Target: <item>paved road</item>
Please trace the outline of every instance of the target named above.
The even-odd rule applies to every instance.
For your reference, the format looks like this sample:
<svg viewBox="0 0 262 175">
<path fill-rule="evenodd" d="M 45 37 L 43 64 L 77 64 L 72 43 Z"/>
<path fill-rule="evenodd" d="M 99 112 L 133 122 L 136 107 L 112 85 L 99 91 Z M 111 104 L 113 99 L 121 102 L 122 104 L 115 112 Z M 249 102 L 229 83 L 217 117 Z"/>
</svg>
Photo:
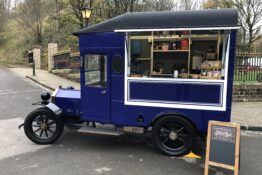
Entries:
<svg viewBox="0 0 262 175">
<path fill-rule="evenodd" d="M 28 81 L 28 82 L 25 81 L 20 77 L 14 74 L 13 72 L 6 68 L 0 65 L 0 115 L 0 119 L 4 119 L 11 118 L 20 117 L 24 118 L 27 115 L 28 111 L 32 110 L 34 108 L 31 104 L 36 101 L 40 101 L 40 97 L 39 95 L 41 91 L 43 91 L 39 86 L 35 85 Z"/>
<path fill-rule="evenodd" d="M 196 159 L 176 158 L 162 155 L 157 152 L 152 145 L 150 137 L 146 136 L 129 136 L 117 137 L 90 135 L 73 133 L 65 131 L 62 137 L 54 145 L 48 146 L 41 146 L 31 143 L 25 136 L 22 130 L 17 130 L 17 125 L 21 122 L 23 117 L 32 109 L 31 103 L 35 101 L 39 100 L 39 93 L 43 90 L 35 85 L 15 75 L 5 68 L 0 67 L 0 164 L 0 175 L 7 175 L 17 174 L 22 175 L 37 174 L 35 175 L 50 174 L 62 175 L 81 174 L 95 175 L 98 174 L 123 175 L 158 174 L 197 175 L 203 174 L 204 159 Z M 241 158 L 241 174 L 255 175 L 261 174 L 262 170 L 261 164 L 262 158 L 261 145 L 262 147 L 262 135 L 251 133 L 242 133 Z M 211 168 L 210 173 L 216 175 L 231 174 L 230 171 L 226 171 L 218 168 Z"/>
</svg>

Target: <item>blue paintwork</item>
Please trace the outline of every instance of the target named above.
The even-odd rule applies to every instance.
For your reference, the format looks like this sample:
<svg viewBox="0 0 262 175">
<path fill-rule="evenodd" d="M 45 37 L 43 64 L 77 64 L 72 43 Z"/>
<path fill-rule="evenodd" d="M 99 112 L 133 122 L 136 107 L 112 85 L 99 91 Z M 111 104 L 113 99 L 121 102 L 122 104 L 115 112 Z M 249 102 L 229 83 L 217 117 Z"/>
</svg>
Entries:
<svg viewBox="0 0 262 175">
<path fill-rule="evenodd" d="M 176 104 L 174 103 L 185 104 L 210 105 L 222 106 L 221 90 L 223 89 L 223 84 L 210 84 L 190 82 L 163 82 L 159 81 L 151 82 L 150 81 L 146 82 L 132 82 L 131 80 L 129 88 L 130 94 L 129 101 L 154 101 L 164 103 L 169 103 Z"/>
<path fill-rule="evenodd" d="M 88 53 L 102 53 L 107 55 L 107 88 L 95 87 L 89 87 L 84 85 L 84 61 L 82 58 L 81 75 L 81 98 L 79 103 L 79 98 L 71 98 L 68 92 L 65 96 L 70 98 L 64 98 L 62 93 L 54 102 L 63 109 L 73 108 L 74 114 L 78 114 L 83 121 L 93 121 L 117 125 L 140 126 L 148 126 L 159 116 L 170 113 L 180 113 L 193 123 L 200 132 L 206 132 L 207 126 L 209 120 L 230 121 L 232 94 L 233 72 L 235 53 L 236 31 L 232 31 L 231 34 L 229 67 L 226 111 L 212 111 L 204 110 L 182 109 L 155 107 L 138 106 L 124 105 L 124 70 L 120 73 L 115 73 L 111 68 L 112 57 L 117 54 L 122 56 L 124 61 L 124 34 L 114 33 L 105 33 L 79 34 L 80 50 L 81 57 Z M 180 102 L 207 103 L 215 105 L 219 104 L 221 100 L 220 91 L 220 85 L 210 85 L 180 84 L 171 84 L 159 85 L 155 84 L 154 86 L 144 83 L 138 83 L 132 82 L 130 88 L 131 90 L 130 99 L 141 99 L 166 100 Z M 140 114 L 144 117 L 144 123 L 138 123 L 137 118 Z M 100 92 L 105 89 L 107 93 L 103 96 Z M 76 112 L 80 110 L 80 114 Z"/>
<path fill-rule="evenodd" d="M 80 92 L 79 90 L 63 89 L 58 89 L 58 91 L 55 96 L 54 98 L 54 102 L 58 107 L 62 109 L 62 115 L 78 116 L 80 112 L 80 98 L 81 100 Z"/>
</svg>

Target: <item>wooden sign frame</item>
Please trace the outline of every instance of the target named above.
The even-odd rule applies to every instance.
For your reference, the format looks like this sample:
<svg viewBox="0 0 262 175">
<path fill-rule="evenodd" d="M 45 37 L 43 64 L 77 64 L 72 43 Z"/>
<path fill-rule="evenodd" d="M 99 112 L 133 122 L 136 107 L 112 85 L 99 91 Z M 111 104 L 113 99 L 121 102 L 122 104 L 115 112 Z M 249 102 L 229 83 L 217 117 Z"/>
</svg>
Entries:
<svg viewBox="0 0 262 175">
<path fill-rule="evenodd" d="M 206 151 L 205 166 L 204 175 L 208 175 L 209 167 L 209 165 L 223 168 L 227 169 L 232 170 L 234 171 L 234 175 L 238 175 L 239 173 L 239 168 L 240 150 L 240 125 L 235 123 L 223 122 L 213 121 L 209 121 L 208 125 L 208 129 L 207 142 Z M 235 157 L 234 166 L 221 163 L 213 162 L 215 161 L 210 161 L 210 151 L 211 133 L 212 135 L 211 130 L 213 125 L 218 126 L 222 126 L 234 128 L 236 129 L 235 152 Z"/>
</svg>

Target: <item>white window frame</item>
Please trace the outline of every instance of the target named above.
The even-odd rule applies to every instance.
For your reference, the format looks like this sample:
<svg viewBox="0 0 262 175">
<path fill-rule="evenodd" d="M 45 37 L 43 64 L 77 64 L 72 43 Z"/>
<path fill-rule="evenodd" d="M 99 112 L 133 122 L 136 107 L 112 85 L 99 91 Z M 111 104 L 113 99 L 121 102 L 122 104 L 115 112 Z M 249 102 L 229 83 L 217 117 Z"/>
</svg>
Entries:
<svg viewBox="0 0 262 175">
<path fill-rule="evenodd" d="M 227 96 L 228 78 L 228 66 L 229 62 L 230 42 L 230 32 L 228 33 L 227 38 L 226 52 L 223 58 L 221 59 L 225 59 L 224 66 L 224 71 L 225 75 L 223 80 L 201 79 L 193 79 L 171 78 L 159 78 L 137 77 L 128 77 L 128 74 L 130 67 L 128 66 L 129 62 L 129 55 L 128 51 L 129 43 L 128 32 L 133 31 L 131 30 L 124 30 L 125 33 L 126 31 L 125 44 L 125 70 L 124 91 L 124 104 L 127 105 L 139 106 L 160 107 L 168 108 L 189 109 L 203 110 L 222 111 L 226 111 Z M 160 81 L 173 82 L 182 83 L 180 82 L 199 84 L 220 84 L 223 86 L 222 89 L 220 96 L 222 97 L 222 105 L 218 106 L 216 106 L 206 105 L 206 106 L 194 104 L 195 105 L 189 104 L 172 104 L 157 102 L 152 103 L 148 102 L 141 101 L 137 102 L 138 101 L 132 101 L 128 100 L 129 90 L 129 86 L 128 82 L 130 82 L 131 81 L 139 82 L 154 81 Z M 227 28 L 222 28 L 219 30 L 223 30 L 222 29 L 226 31 Z M 189 30 L 188 28 L 186 29 L 180 29 L 183 30 Z M 165 31 L 162 29 L 158 31 Z M 215 28 L 216 31 L 219 28 Z M 149 30 L 152 31 L 157 31 L 155 30 Z M 236 29 L 234 28 L 229 28 L 232 29 Z M 207 30 L 211 30 L 210 28 Z M 200 30 L 199 27 L 198 30 Z M 221 71 L 222 73 L 222 68 Z"/>
</svg>

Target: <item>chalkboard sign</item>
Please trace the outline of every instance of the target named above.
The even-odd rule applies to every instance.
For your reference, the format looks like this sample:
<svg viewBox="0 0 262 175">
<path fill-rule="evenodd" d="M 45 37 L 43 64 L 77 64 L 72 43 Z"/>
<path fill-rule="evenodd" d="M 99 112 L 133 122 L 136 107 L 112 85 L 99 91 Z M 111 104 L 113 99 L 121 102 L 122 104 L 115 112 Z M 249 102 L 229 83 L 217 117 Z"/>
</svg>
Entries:
<svg viewBox="0 0 262 175">
<path fill-rule="evenodd" d="M 232 123 L 224 122 L 213 121 L 209 121 L 208 130 L 207 146 L 206 151 L 206 152 L 205 175 L 208 175 L 208 166 L 210 165 L 224 168 L 232 170 L 234 170 L 235 174 L 238 174 L 239 164 L 239 158 L 240 136 L 240 126 L 241 125 Z"/>
</svg>

